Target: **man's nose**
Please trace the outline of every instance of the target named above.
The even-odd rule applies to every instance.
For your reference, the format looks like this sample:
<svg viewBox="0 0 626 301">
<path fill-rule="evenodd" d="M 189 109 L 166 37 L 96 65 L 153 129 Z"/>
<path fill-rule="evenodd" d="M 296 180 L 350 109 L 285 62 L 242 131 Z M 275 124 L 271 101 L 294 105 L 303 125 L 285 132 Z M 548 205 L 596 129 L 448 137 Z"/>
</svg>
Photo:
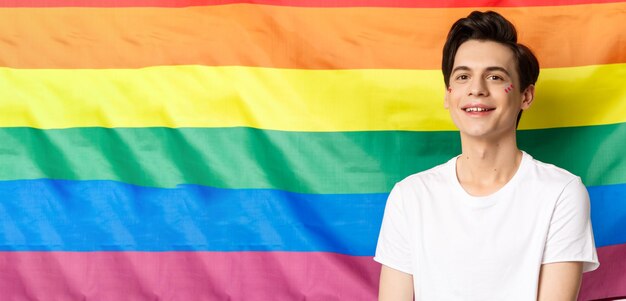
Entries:
<svg viewBox="0 0 626 301">
<path fill-rule="evenodd" d="M 477 78 L 473 79 L 469 88 L 469 90 L 468 95 L 475 96 L 486 96 L 489 94 L 485 80 L 481 78 Z"/>
</svg>

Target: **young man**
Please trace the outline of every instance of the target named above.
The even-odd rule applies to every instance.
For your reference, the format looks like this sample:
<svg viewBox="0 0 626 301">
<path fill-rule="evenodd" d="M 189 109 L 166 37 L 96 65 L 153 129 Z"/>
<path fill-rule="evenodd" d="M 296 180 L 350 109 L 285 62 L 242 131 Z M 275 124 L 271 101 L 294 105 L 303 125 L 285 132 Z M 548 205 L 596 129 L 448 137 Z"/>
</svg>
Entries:
<svg viewBox="0 0 626 301">
<path fill-rule="evenodd" d="M 589 196 L 579 177 L 552 165 L 539 162 L 516 147 L 516 128 L 521 112 L 531 105 L 535 95 L 535 85 L 539 72 L 538 62 L 530 50 L 517 42 L 517 34 L 512 24 L 495 12 L 472 12 L 468 17 L 460 19 L 452 26 L 444 46 L 442 67 L 446 88 L 444 105 L 460 132 L 462 153 L 444 164 L 408 177 L 394 186 L 388 200 L 374 260 L 383 264 L 380 281 L 380 300 L 479 300 L 576 300 L 582 273 L 596 269 L 598 265 L 590 220 Z"/>
</svg>

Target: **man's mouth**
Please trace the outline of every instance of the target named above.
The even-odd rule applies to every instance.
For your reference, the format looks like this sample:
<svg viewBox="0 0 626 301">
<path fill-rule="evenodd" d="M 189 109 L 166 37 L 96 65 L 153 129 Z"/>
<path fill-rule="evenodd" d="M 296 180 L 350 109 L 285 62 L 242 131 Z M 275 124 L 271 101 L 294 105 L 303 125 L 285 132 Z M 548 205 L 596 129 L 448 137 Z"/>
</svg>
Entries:
<svg viewBox="0 0 626 301">
<path fill-rule="evenodd" d="M 494 110 L 494 108 L 490 108 L 474 107 L 467 107 L 469 108 L 464 108 L 462 109 L 466 112 L 483 112 L 490 111 Z"/>
</svg>

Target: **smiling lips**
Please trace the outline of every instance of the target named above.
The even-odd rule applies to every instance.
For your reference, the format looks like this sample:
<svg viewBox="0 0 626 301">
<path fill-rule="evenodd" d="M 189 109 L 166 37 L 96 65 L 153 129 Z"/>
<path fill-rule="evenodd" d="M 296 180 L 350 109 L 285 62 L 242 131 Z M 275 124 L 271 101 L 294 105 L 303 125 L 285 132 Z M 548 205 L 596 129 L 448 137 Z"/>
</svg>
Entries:
<svg viewBox="0 0 626 301">
<path fill-rule="evenodd" d="M 494 109 L 480 108 L 475 107 L 472 107 L 464 109 L 466 112 L 484 112 L 493 110 Z"/>
<path fill-rule="evenodd" d="M 495 108 L 480 104 L 470 104 L 460 108 L 464 111 L 472 115 L 484 115 L 494 110 L 495 110 Z"/>
</svg>

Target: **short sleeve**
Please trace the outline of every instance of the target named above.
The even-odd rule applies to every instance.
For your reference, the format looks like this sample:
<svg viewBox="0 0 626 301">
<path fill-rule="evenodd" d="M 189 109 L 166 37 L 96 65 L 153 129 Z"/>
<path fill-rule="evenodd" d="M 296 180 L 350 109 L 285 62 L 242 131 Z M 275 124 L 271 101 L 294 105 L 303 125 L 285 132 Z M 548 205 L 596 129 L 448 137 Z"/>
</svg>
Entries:
<svg viewBox="0 0 626 301">
<path fill-rule="evenodd" d="M 546 244 L 544 251 L 542 263 L 547 263 L 571 261 L 578 261 L 583 262 L 583 272 L 593 271 L 598 268 L 599 264 L 596 251 L 590 217 L 590 202 L 588 192 L 578 177 L 567 184 L 556 203 L 552 216 L 548 232 Z"/>
<path fill-rule="evenodd" d="M 397 183 L 390 193 L 386 204 L 381 228 L 376 249 L 374 260 L 386 266 L 409 274 L 413 274 L 411 245 L 411 241 L 409 233 L 410 228 L 407 221 L 405 206 L 403 202 L 401 187 Z"/>
</svg>

